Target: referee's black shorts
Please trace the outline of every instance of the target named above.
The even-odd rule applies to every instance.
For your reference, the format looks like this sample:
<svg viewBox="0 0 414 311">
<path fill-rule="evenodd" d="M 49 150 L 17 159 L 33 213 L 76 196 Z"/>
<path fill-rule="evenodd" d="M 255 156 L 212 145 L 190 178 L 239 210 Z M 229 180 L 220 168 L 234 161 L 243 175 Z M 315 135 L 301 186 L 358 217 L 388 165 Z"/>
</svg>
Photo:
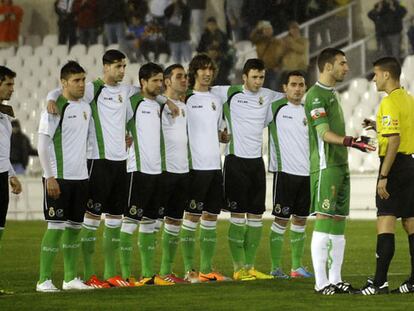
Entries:
<svg viewBox="0 0 414 311">
<path fill-rule="evenodd" d="M 224 170 L 224 178 L 225 196 L 227 204 L 226 210 L 235 213 L 248 213 L 257 215 L 261 215 L 265 212 L 266 178 L 263 158 L 241 158 L 234 155 L 227 155 L 225 159 Z"/>
<path fill-rule="evenodd" d="M 413 155 L 407 155 L 398 153 L 388 175 L 386 188 L 390 196 L 388 199 L 381 199 L 376 192 L 376 196 L 377 216 L 394 216 L 398 218 L 407 218 L 414 217 L 414 159 Z M 380 157 L 380 172 L 384 158 Z"/>
</svg>

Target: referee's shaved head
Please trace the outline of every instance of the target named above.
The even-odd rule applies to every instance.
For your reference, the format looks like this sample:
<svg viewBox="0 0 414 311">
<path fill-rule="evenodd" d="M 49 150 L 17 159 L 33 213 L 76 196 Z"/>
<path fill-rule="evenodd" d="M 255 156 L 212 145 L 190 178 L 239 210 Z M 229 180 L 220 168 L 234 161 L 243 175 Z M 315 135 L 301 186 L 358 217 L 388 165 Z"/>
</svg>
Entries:
<svg viewBox="0 0 414 311">
<path fill-rule="evenodd" d="M 401 66 L 399 62 L 396 58 L 392 57 L 384 57 L 375 61 L 373 64 L 374 67 L 378 67 L 383 71 L 389 72 L 391 78 L 395 80 L 399 80 L 400 79 L 401 71 Z"/>
</svg>

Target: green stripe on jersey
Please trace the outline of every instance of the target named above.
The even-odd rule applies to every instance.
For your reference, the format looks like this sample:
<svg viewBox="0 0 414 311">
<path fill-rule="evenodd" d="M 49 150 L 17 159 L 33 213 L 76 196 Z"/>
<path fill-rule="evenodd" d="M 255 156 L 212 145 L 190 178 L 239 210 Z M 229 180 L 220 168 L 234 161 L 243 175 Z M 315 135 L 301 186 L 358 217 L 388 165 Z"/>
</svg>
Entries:
<svg viewBox="0 0 414 311">
<path fill-rule="evenodd" d="M 188 158 L 189 168 L 190 170 L 193 169 L 192 162 L 192 157 L 190 145 L 190 140 L 188 139 L 187 147 L 188 153 Z M 187 103 L 188 98 L 194 94 L 192 89 L 188 89 L 186 94 L 185 103 Z"/>
<path fill-rule="evenodd" d="M 62 135 L 62 124 L 64 115 L 64 111 L 65 107 L 69 104 L 66 98 L 60 95 L 56 101 L 57 108 L 60 116 L 60 120 L 59 125 L 57 128 L 53 137 L 53 142 L 55 154 L 56 162 L 57 174 L 57 178 L 63 179 L 63 172 L 64 168 L 63 163 L 63 158 Z"/>
<path fill-rule="evenodd" d="M 137 93 L 130 97 L 130 101 L 132 110 L 134 112 L 133 117 L 127 124 L 127 129 L 131 134 L 133 138 L 134 144 L 135 157 L 136 163 L 137 171 L 140 171 L 141 167 L 140 158 L 139 143 L 136 126 L 136 111 L 139 105 L 143 100 L 144 102 L 144 98 L 141 94 Z"/>
<path fill-rule="evenodd" d="M 229 128 L 231 135 L 232 133 L 233 134 L 233 130 L 231 118 L 230 107 L 230 102 L 229 102 L 231 98 L 234 94 L 239 93 L 243 91 L 243 86 L 241 85 L 234 85 L 230 86 L 227 92 L 227 101 L 224 103 L 223 108 L 223 113 Z M 229 145 L 229 154 L 234 154 L 234 140 L 232 134 L 230 140 Z"/>
<path fill-rule="evenodd" d="M 90 104 L 91 106 L 92 113 L 92 117 L 94 121 L 96 137 L 98 146 L 99 156 L 100 159 L 105 159 L 105 150 L 103 134 L 102 128 L 99 116 L 97 104 L 99 95 L 98 92 L 100 93 L 101 90 L 104 85 L 104 82 L 100 79 L 98 79 L 92 82 L 94 87 L 94 98 Z"/>
<path fill-rule="evenodd" d="M 160 145 L 161 149 L 161 163 L 162 171 L 166 171 L 166 159 L 165 142 L 163 132 L 161 129 L 161 133 L 160 137 L 161 141 Z"/>
<path fill-rule="evenodd" d="M 268 127 L 269 133 L 269 146 L 273 141 L 273 145 L 276 153 L 277 165 L 277 170 L 280 171 L 282 170 L 282 163 L 280 147 L 278 139 L 278 134 L 276 120 L 276 115 L 280 108 L 286 105 L 288 101 L 285 97 L 281 99 L 276 101 L 271 104 L 272 110 L 272 115 L 273 117 L 271 122 Z M 271 159 L 270 155 L 271 149 L 272 148 L 268 148 L 269 155 L 269 159 Z"/>
</svg>

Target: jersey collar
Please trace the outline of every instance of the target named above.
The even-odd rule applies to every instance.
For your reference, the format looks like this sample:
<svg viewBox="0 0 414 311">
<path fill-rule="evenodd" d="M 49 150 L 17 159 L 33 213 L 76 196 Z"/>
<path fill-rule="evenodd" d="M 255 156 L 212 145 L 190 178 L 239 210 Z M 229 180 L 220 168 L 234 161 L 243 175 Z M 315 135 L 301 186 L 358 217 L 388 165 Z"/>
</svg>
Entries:
<svg viewBox="0 0 414 311">
<path fill-rule="evenodd" d="M 322 82 L 317 81 L 315 84 L 320 87 L 327 90 L 331 90 L 332 91 L 336 89 L 333 87 L 328 86 L 321 83 Z"/>
</svg>

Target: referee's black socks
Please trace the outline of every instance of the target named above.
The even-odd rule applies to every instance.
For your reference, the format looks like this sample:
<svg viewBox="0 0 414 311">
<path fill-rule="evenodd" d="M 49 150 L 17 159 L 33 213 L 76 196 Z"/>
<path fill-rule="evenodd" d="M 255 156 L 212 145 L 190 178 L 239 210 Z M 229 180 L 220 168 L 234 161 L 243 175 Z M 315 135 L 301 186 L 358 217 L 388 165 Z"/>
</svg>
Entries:
<svg viewBox="0 0 414 311">
<path fill-rule="evenodd" d="M 410 283 L 414 284 L 414 234 L 412 234 L 408 236 L 409 248 L 411 263 L 411 272 Z"/>
<path fill-rule="evenodd" d="M 377 236 L 377 240 L 376 253 L 377 257 L 376 264 L 376 269 L 374 281 L 374 286 L 382 286 L 387 280 L 387 275 L 390 264 L 394 254 L 395 248 L 395 235 L 392 233 L 383 233 L 378 235 Z M 413 240 L 414 242 L 414 237 L 409 241 Z M 411 241 L 410 244 L 411 247 Z"/>
</svg>

